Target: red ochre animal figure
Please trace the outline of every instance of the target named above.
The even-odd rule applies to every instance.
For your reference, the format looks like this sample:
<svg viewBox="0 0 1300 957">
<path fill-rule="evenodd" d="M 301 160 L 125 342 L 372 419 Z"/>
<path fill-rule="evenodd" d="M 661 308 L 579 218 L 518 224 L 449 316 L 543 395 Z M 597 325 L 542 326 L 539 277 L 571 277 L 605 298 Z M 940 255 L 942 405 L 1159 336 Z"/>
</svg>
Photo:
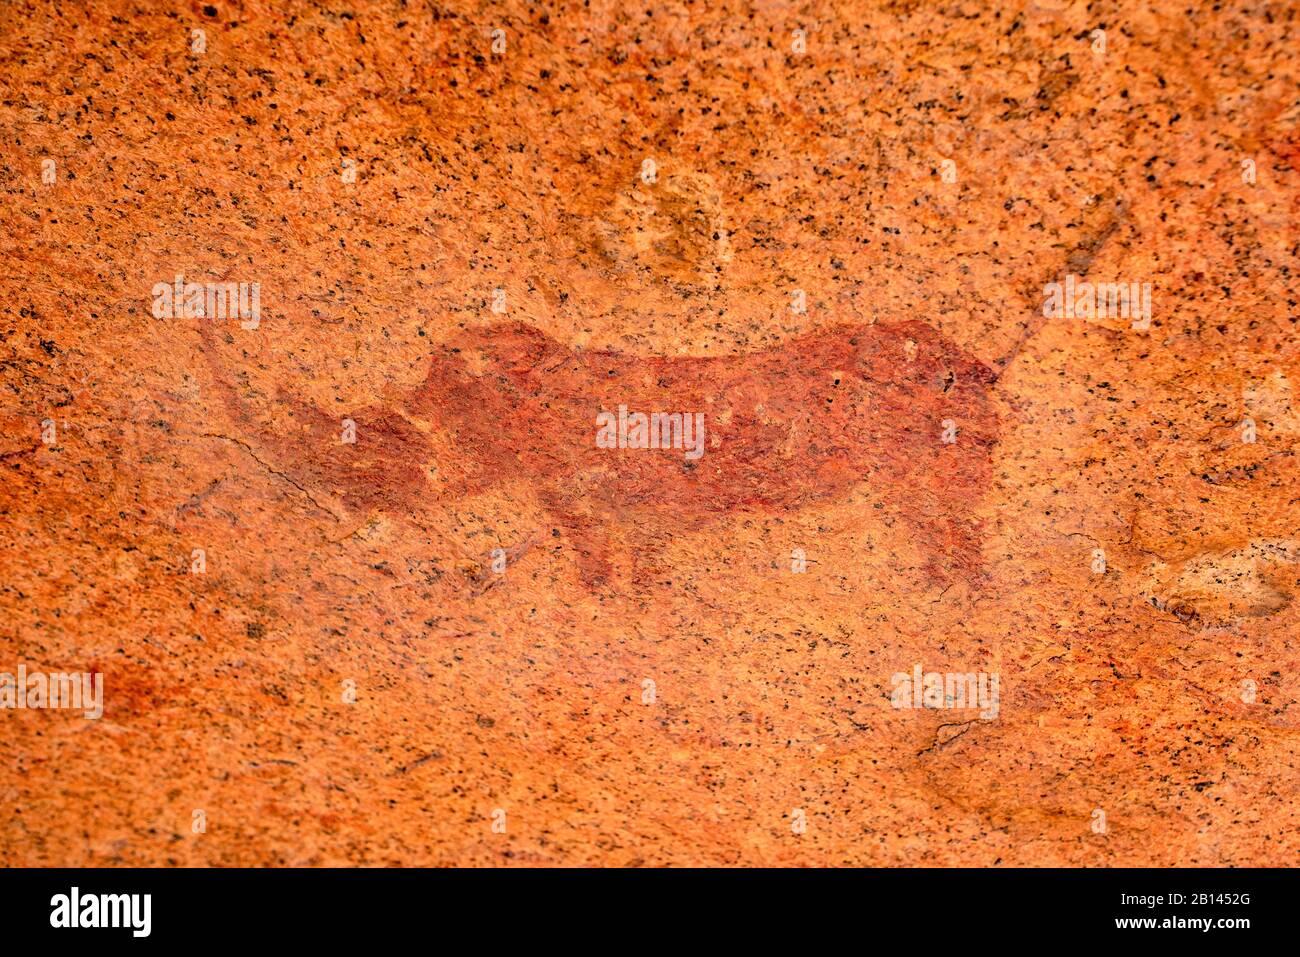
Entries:
<svg viewBox="0 0 1300 957">
<path fill-rule="evenodd" d="M 845 497 L 857 486 L 909 524 L 930 576 L 945 581 L 980 569 L 979 526 L 970 513 L 989 485 L 996 421 L 988 395 L 996 373 L 923 322 L 838 326 L 744 355 L 669 358 L 570 348 L 526 324 L 506 323 L 460 331 L 436 348 L 424 381 L 398 401 L 331 415 L 280 390 L 274 427 L 257 426 L 224 372 L 205 323 L 206 349 L 228 408 L 285 475 L 305 489 L 332 492 L 350 509 L 408 512 L 511 485 L 529 487 L 577 552 L 582 582 L 594 586 L 612 578 L 612 540 L 628 538 L 651 552 L 660 540 L 736 513 L 777 513 Z M 619 448 L 597 440 L 602 411 L 617 417 L 622 406 L 627 414 L 676 413 L 687 419 L 703 414 L 703 447 Z M 355 443 L 341 442 L 342 418 L 355 422 Z"/>
</svg>

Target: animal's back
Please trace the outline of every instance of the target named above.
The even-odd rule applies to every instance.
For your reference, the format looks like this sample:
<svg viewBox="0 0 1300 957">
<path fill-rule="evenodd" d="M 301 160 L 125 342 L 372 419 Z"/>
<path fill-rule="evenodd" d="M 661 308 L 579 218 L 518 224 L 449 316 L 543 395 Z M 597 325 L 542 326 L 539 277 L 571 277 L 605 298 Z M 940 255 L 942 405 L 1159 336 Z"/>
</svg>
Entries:
<svg viewBox="0 0 1300 957">
<path fill-rule="evenodd" d="M 865 479 L 896 485 L 915 473 L 932 472 L 935 491 L 965 495 L 963 487 L 982 481 L 995 428 L 986 395 L 992 377 L 988 370 L 923 323 L 842 326 L 745 355 L 713 357 L 642 357 L 609 351 L 572 351 L 530 329 L 513 325 L 469 331 L 452 342 L 426 381 L 422 400 L 449 415 L 461 446 L 492 482 L 527 478 L 621 509 L 660 504 L 699 514 L 743 508 L 785 508 L 836 494 Z M 597 442 L 598 413 L 618 414 L 621 407 L 629 413 L 703 414 L 703 450 L 697 459 L 679 448 L 601 448 Z M 943 443 L 944 420 L 953 420 L 957 441 Z"/>
</svg>

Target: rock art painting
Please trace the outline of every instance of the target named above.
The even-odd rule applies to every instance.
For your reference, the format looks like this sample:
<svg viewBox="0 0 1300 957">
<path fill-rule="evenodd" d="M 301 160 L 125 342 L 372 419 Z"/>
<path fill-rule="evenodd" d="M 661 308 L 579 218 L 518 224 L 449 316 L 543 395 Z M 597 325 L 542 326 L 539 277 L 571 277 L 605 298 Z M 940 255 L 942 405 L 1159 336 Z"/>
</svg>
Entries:
<svg viewBox="0 0 1300 957">
<path fill-rule="evenodd" d="M 1039 868 L 1292 867 L 1300 857 L 1300 288 L 1300 148 L 1294 3 L 830 3 L 396 0 L 101 3 L 10 3 L 0 22 L 0 865 L 19 867 L 720 867 Z M 1053 916 L 1055 931 L 1111 914 Z M 920 899 L 979 902 L 963 890 Z"/>
<path fill-rule="evenodd" d="M 462 332 L 435 348 L 424 382 L 396 402 L 332 415 L 281 390 L 275 402 L 276 416 L 248 436 L 294 481 L 361 511 L 373 508 L 407 512 L 518 480 L 533 488 L 554 525 L 574 540 L 584 583 L 602 585 L 610 578 L 609 541 L 630 528 L 636 554 L 652 553 L 656 536 L 692 530 L 715 516 L 744 511 L 786 511 L 845 496 L 849 489 L 864 482 L 883 495 L 916 505 L 904 511 L 930 556 L 926 565 L 935 576 L 978 572 L 980 533 L 970 507 L 987 489 L 996 424 L 987 393 L 995 377 L 991 370 L 921 322 L 834 328 L 758 352 L 730 357 L 642 357 L 601 350 L 573 350 L 522 324 L 499 324 Z M 235 423 L 248 428 L 253 422 L 219 359 L 212 358 L 213 375 Z M 640 412 L 647 434 L 618 439 L 620 409 L 624 421 Z M 611 441 L 602 448 L 600 414 L 610 415 Z M 443 432 L 441 448 L 453 454 L 440 460 L 428 435 Z"/>
</svg>

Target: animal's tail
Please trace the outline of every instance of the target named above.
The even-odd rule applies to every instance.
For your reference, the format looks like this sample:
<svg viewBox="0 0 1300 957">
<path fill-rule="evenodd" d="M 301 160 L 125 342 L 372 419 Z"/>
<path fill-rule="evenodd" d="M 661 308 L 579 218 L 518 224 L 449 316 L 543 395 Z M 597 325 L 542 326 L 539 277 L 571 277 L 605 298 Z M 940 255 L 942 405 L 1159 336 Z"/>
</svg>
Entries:
<svg viewBox="0 0 1300 957">
<path fill-rule="evenodd" d="M 1084 239 L 1068 251 L 1061 266 L 1056 269 L 1049 280 L 1064 280 L 1065 276 L 1072 273 L 1082 279 L 1087 277 L 1094 261 L 1118 230 L 1128 221 L 1129 205 L 1126 199 L 1115 199 L 1112 208 L 1099 210 L 1100 219 Z M 997 381 L 1030 340 L 1034 338 L 1050 319 L 1044 316 L 1042 299 L 1038 297 L 1039 287 L 1022 289 L 1022 297 L 1027 309 L 1027 318 L 1021 327 L 1021 332 L 1009 349 L 992 361 L 993 382 Z"/>
</svg>

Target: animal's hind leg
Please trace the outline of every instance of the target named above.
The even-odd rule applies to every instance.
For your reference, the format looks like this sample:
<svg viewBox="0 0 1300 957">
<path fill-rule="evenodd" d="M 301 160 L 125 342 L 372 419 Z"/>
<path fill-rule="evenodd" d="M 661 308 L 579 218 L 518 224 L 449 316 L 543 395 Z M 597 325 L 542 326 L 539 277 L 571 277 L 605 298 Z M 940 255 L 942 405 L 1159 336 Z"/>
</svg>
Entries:
<svg viewBox="0 0 1300 957">
<path fill-rule="evenodd" d="M 918 540 L 922 543 L 925 556 L 924 571 L 931 581 L 947 585 L 959 580 L 964 581 L 973 587 L 978 587 L 985 575 L 981 553 L 981 530 L 978 522 L 966 517 L 944 512 L 931 515 L 909 515 L 908 520 Z"/>
</svg>

